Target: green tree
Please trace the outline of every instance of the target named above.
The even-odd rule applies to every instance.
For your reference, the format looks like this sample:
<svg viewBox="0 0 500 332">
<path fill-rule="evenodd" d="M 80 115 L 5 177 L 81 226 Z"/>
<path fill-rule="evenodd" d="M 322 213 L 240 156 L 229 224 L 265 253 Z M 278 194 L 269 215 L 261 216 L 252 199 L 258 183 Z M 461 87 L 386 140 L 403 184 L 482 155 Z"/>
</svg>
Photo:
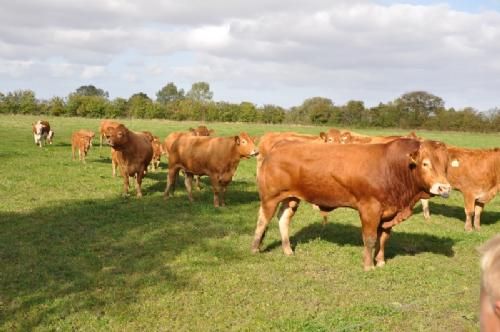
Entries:
<svg viewBox="0 0 500 332">
<path fill-rule="evenodd" d="M 274 124 L 283 122 L 285 118 L 285 111 L 282 107 L 273 105 L 264 105 L 261 111 L 262 115 L 261 116 L 261 121 L 265 123 L 272 123 Z"/>
<path fill-rule="evenodd" d="M 171 82 L 166 85 L 160 90 L 156 93 L 157 101 L 157 102 L 161 104 L 165 104 L 184 98 L 184 90 L 182 89 L 178 90 L 175 84 Z"/>
<path fill-rule="evenodd" d="M 127 112 L 129 117 L 139 118 L 143 118 L 148 117 L 152 114 L 153 103 L 151 99 L 144 92 L 140 92 L 131 96 L 128 101 L 127 106 L 128 110 Z"/>
<path fill-rule="evenodd" d="M 48 102 L 48 112 L 50 115 L 57 116 L 63 115 L 65 112 L 65 104 L 64 99 L 60 97 L 54 96 Z"/>
<path fill-rule="evenodd" d="M 413 128 L 422 126 L 429 116 L 434 115 L 437 109 L 444 107 L 444 101 L 439 97 L 424 91 L 412 91 L 404 94 L 395 101 L 395 103 L 400 109 L 401 113 L 400 124 L 405 127 L 407 126 Z"/>
<path fill-rule="evenodd" d="M 242 102 L 239 106 L 240 109 L 239 113 L 238 120 L 244 122 L 256 122 L 258 118 L 258 113 L 256 107 L 253 103 L 249 102 Z"/>
<path fill-rule="evenodd" d="M 76 95 L 85 96 L 97 96 L 105 98 L 109 98 L 109 94 L 108 92 L 101 89 L 97 88 L 93 85 L 85 85 L 78 88 L 77 88 L 75 93 Z"/>
<path fill-rule="evenodd" d="M 345 106 L 341 108 L 342 110 L 342 123 L 348 126 L 354 126 L 358 125 L 358 126 L 362 124 L 363 117 L 365 110 L 364 103 L 361 101 L 350 100 Z"/>
<path fill-rule="evenodd" d="M 204 82 L 196 82 L 198 83 L 193 83 L 191 88 L 192 89 L 187 92 L 186 97 L 193 100 L 201 102 L 207 102 L 211 100 L 213 96 L 213 92 L 210 91 L 210 87 L 208 83 Z"/>
</svg>

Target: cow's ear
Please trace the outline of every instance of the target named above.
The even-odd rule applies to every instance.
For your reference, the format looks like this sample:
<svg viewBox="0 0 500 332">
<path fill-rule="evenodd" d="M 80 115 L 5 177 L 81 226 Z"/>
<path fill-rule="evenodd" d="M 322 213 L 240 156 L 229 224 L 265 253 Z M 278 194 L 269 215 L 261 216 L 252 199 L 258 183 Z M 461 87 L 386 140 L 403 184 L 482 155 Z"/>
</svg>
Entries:
<svg viewBox="0 0 500 332">
<path fill-rule="evenodd" d="M 215 134 L 215 130 L 211 129 L 209 131 L 209 136 L 211 136 Z"/>
<path fill-rule="evenodd" d="M 321 137 L 325 142 L 327 138 L 326 136 L 326 133 L 324 132 L 320 132 L 319 137 L 320 135 L 320 139 Z"/>
<path fill-rule="evenodd" d="M 234 136 L 234 139 L 237 145 L 241 144 L 240 143 L 240 139 L 239 136 Z"/>
<path fill-rule="evenodd" d="M 256 136 L 252 136 L 251 139 L 254 143 L 255 145 L 257 143 L 260 137 Z"/>
</svg>

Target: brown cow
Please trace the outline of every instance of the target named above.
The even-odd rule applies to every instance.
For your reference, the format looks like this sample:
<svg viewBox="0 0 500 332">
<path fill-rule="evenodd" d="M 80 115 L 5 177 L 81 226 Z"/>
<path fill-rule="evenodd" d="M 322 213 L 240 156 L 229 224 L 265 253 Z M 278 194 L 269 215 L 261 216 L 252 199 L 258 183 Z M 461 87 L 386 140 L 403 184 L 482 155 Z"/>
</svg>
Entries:
<svg viewBox="0 0 500 332">
<path fill-rule="evenodd" d="M 206 126 L 202 125 L 201 125 L 197 127 L 199 128 L 193 129 L 195 128 L 189 128 L 189 131 L 195 136 L 213 136 L 215 133 L 216 132 L 212 129 L 209 130 Z"/>
<path fill-rule="evenodd" d="M 72 146 L 72 160 L 75 160 L 75 150 L 78 150 L 79 160 L 86 164 L 85 158 L 89 150 L 92 145 L 92 140 L 95 135 L 95 133 L 91 131 L 82 129 L 77 131 L 72 134 L 72 140 L 71 138 Z"/>
<path fill-rule="evenodd" d="M 465 212 L 466 217 L 465 226 L 465 231 L 473 231 L 472 218 L 474 218 L 474 228 L 480 231 L 480 216 L 485 204 L 492 200 L 500 190 L 500 149 L 468 149 L 456 147 L 448 147 L 449 158 L 450 156 L 447 172 L 447 177 L 453 188 L 462 192 L 464 198 Z M 428 200 L 422 200 L 422 205 L 425 218 L 429 220 L 430 216 Z"/>
<path fill-rule="evenodd" d="M 145 134 L 137 133 L 127 129 L 123 124 L 116 126 L 108 126 L 105 130 L 105 135 L 109 145 L 113 148 L 117 162 L 124 180 L 124 194 L 128 196 L 129 184 L 129 176 L 136 176 L 136 187 L 137 197 L 142 197 L 141 185 L 143 177 L 152 158 L 153 152 L 150 140 Z"/>
<path fill-rule="evenodd" d="M 448 155 L 443 143 L 432 141 L 421 142 L 413 139 L 397 139 L 387 144 L 359 145 L 341 145 L 298 143 L 288 143 L 272 150 L 263 161 L 258 179 L 258 188 L 261 201 L 255 236 L 252 245 L 252 252 L 258 252 L 267 226 L 281 202 L 281 206 L 278 216 L 283 250 L 286 255 L 292 255 L 288 232 L 290 222 L 301 199 L 316 205 L 323 211 L 330 211 L 339 207 L 349 207 L 359 211 L 362 224 L 362 235 L 364 243 L 364 269 L 368 270 L 374 268 L 373 251 L 377 244 L 375 260 L 378 266 L 385 265 L 384 248 L 393 227 L 409 217 L 412 212 L 412 208 L 418 200 L 431 194 L 448 195 L 451 190 L 445 176 Z"/>
<path fill-rule="evenodd" d="M 105 137 L 106 129 L 110 127 L 117 127 L 121 124 L 120 123 L 110 120 L 102 120 L 99 127 L 100 141 L 99 155 L 101 158 L 102 154 L 102 146 L 103 138 Z"/>
<path fill-rule="evenodd" d="M 54 132 L 51 130 L 49 122 L 44 120 L 39 120 L 35 123 L 32 123 L 32 131 L 34 138 L 35 144 L 40 146 L 41 148 L 42 146 L 44 141 L 46 141 L 50 144 L 52 144 L 52 140 L 54 136 Z"/>
<path fill-rule="evenodd" d="M 194 175 L 208 175 L 210 178 L 214 195 L 214 207 L 225 206 L 224 194 L 228 185 L 231 181 L 241 158 L 245 158 L 258 154 L 257 149 L 252 138 L 246 133 L 241 133 L 237 136 L 227 137 L 203 137 L 184 135 L 179 135 L 169 148 L 169 165 L 167 185 L 165 191 L 165 198 L 172 194 L 173 190 L 179 170 L 183 169 L 186 175 L 185 180 L 185 185 L 188 192 L 188 197 L 191 202 L 193 201 L 192 192 L 192 180 Z"/>
</svg>

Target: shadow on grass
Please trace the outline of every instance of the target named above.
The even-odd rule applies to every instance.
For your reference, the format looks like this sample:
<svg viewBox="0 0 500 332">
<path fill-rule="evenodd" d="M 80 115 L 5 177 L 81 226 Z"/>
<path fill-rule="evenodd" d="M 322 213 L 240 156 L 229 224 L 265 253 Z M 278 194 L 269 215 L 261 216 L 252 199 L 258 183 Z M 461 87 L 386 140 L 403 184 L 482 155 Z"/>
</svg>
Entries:
<svg viewBox="0 0 500 332">
<path fill-rule="evenodd" d="M 98 316 L 118 302 L 122 306 L 135 304 L 142 291 L 153 289 L 155 293 L 166 293 L 178 289 L 196 287 L 196 281 L 191 280 L 192 269 L 179 273 L 172 265 L 186 249 L 191 255 L 198 250 L 217 257 L 220 264 L 242 259 L 232 246 L 214 248 L 206 241 L 227 237 L 229 227 L 232 233 L 248 234 L 252 232 L 253 225 L 242 223 L 223 210 L 215 211 L 212 207 L 202 203 L 196 209 L 194 204 L 176 204 L 172 201 L 165 202 L 161 197 L 144 197 L 143 199 L 123 198 L 95 201 L 67 201 L 62 204 L 44 207 L 29 213 L 0 213 L 0 225 L 2 229 L 0 236 L 0 325 L 22 330 L 30 330 L 39 325 L 53 321 L 55 316 L 62 318 L 78 311 L 90 311 Z M 213 222 L 215 215 L 224 222 Z M 192 257 L 203 262 L 205 256 Z"/>
<path fill-rule="evenodd" d="M 440 237 L 432 235 L 398 232 L 396 228 L 392 233 L 390 238 L 386 246 L 386 258 L 392 258 L 398 255 L 414 255 L 425 252 L 429 252 L 450 257 L 454 256 L 453 246 L 455 242 L 452 238 L 446 237 Z M 293 249 L 300 243 L 306 243 L 315 240 L 319 238 L 326 241 L 342 246 L 346 245 L 363 247 L 361 228 L 347 224 L 329 223 L 325 225 L 318 223 L 314 223 L 300 230 L 290 238 L 291 245 Z M 269 251 L 281 246 L 281 241 L 275 241 L 266 247 L 264 251 Z"/>
<path fill-rule="evenodd" d="M 459 206 L 447 205 L 433 202 L 431 199 L 429 202 L 429 208 L 431 215 L 439 215 L 451 218 L 455 218 L 463 223 L 465 222 L 465 214 L 463 206 Z M 492 211 L 488 211 L 488 204 L 486 204 L 481 214 L 481 225 L 487 225 L 497 223 L 500 219 L 500 212 Z"/>
</svg>

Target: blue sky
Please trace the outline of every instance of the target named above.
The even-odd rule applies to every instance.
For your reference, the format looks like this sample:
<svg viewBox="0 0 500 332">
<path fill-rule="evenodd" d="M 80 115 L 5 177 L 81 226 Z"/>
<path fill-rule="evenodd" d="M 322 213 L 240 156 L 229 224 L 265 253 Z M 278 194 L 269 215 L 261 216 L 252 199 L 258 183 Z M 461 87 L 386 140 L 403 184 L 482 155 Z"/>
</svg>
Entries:
<svg viewBox="0 0 500 332">
<path fill-rule="evenodd" d="M 445 1 L 289 0 L 283 7 L 283 1 L 273 0 L 236 1 L 218 0 L 207 1 L 99 0 L 74 1 L 54 0 L 20 0 L 0 3 L 0 93 L 20 89 L 32 89 L 39 98 L 64 97 L 82 85 L 92 84 L 109 92 L 111 98 L 128 97 L 137 92 L 144 92 L 154 99 L 156 91 L 171 81 L 187 91 L 195 81 L 209 82 L 215 100 L 239 103 L 247 100 L 258 105 L 271 104 L 289 107 L 301 104 L 307 98 L 318 96 L 329 98 L 337 105 L 353 100 L 363 100 L 367 107 L 390 101 L 409 91 L 424 90 L 442 97 L 448 107 L 462 108 L 469 107 L 485 110 L 500 106 L 500 0 L 470 1 Z"/>
</svg>

